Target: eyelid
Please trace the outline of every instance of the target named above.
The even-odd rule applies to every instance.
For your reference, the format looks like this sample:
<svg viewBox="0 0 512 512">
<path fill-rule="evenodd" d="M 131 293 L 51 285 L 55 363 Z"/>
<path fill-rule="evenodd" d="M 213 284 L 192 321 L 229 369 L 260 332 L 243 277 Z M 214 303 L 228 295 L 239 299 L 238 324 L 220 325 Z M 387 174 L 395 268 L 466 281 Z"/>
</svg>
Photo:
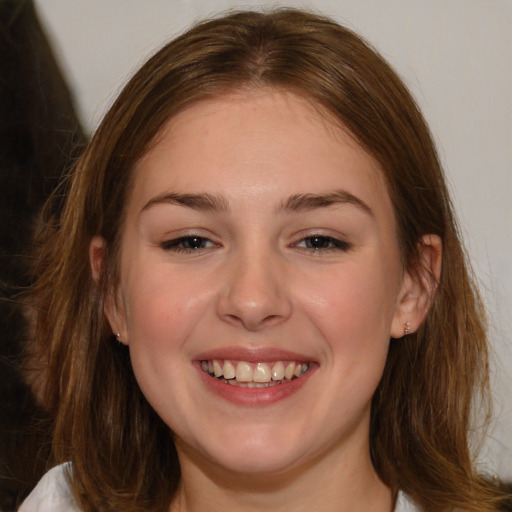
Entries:
<svg viewBox="0 0 512 512">
<path fill-rule="evenodd" d="M 315 231 L 297 234 L 296 241 L 291 244 L 291 246 L 301 249 L 310 253 L 314 253 L 318 254 L 336 251 L 346 252 L 352 248 L 352 243 L 349 242 L 342 236 L 315 230 Z M 316 238 L 322 239 L 330 243 L 331 247 L 321 248 L 308 247 L 301 244 L 306 244 L 306 241 Z"/>
<path fill-rule="evenodd" d="M 192 232 L 188 233 L 185 233 L 165 239 L 157 244 L 165 251 L 177 253 L 193 253 L 198 254 L 220 246 L 220 244 L 215 241 L 210 237 L 196 232 Z M 195 239 L 205 241 L 208 246 L 195 248 L 191 247 L 181 247 L 180 244 L 188 240 L 192 240 Z"/>
<path fill-rule="evenodd" d="M 305 230 L 298 233 L 294 236 L 294 241 L 288 246 L 299 249 L 305 252 L 319 254 L 338 251 L 345 252 L 351 249 L 353 244 L 347 241 L 345 236 L 338 233 L 334 234 L 330 231 L 326 233 L 319 229 L 317 230 Z M 200 254 L 222 246 L 222 244 L 214 239 L 210 234 L 204 234 L 199 230 L 197 231 L 184 232 L 163 238 L 162 241 L 156 243 L 162 250 L 177 253 Z M 194 239 L 201 241 L 206 246 L 202 247 L 188 247 L 181 245 Z M 319 247 L 307 246 L 308 241 L 317 238 L 320 242 Z M 327 243 L 328 247 L 321 247 L 322 242 Z"/>
</svg>

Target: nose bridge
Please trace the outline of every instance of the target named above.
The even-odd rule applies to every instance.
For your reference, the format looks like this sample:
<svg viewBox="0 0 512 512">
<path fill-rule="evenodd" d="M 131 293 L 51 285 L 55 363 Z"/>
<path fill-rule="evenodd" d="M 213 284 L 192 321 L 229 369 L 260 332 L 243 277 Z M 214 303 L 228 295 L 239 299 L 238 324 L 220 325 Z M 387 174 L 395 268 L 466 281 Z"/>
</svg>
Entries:
<svg viewBox="0 0 512 512">
<path fill-rule="evenodd" d="M 284 276 L 283 262 L 277 250 L 267 244 L 259 243 L 251 243 L 234 250 L 229 260 L 224 292 L 219 303 L 219 313 L 224 320 L 234 324 L 243 325 L 247 330 L 256 331 L 271 325 L 277 324 L 285 320 L 291 312 L 291 301 L 287 295 Z"/>
</svg>

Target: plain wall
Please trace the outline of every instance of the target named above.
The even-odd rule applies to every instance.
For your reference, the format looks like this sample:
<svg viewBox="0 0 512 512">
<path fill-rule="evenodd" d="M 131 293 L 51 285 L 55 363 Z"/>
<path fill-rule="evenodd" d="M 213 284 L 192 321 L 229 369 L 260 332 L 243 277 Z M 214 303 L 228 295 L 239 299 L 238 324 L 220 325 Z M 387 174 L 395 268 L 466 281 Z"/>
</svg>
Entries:
<svg viewBox="0 0 512 512">
<path fill-rule="evenodd" d="M 311 8 L 330 15 L 366 37 L 390 61 L 405 80 L 421 106 L 434 134 L 446 171 L 468 249 L 487 304 L 495 355 L 493 365 L 493 388 L 495 396 L 495 416 L 481 456 L 483 470 L 512 479 L 512 328 L 512 0 L 318 0 L 307 2 L 278 2 L 283 5 Z M 36 4 L 75 95 L 79 113 L 86 128 L 93 130 L 121 87 L 148 55 L 195 20 L 232 7 L 252 7 L 279 5 L 271 1 L 185 0 L 37 0 Z"/>
</svg>

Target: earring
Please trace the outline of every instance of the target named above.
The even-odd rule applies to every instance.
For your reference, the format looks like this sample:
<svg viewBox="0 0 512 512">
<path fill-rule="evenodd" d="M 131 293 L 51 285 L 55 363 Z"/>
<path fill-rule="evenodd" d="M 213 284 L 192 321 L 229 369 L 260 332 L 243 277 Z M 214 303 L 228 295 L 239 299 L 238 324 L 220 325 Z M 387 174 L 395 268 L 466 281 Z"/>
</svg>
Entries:
<svg viewBox="0 0 512 512">
<path fill-rule="evenodd" d="M 115 336 L 118 342 L 122 341 L 120 340 L 120 336 L 121 336 L 119 332 L 115 333 Z"/>
<path fill-rule="evenodd" d="M 410 329 L 410 322 L 406 322 L 404 325 L 404 333 L 403 335 L 405 336 L 409 334 L 410 334 L 411 330 Z"/>
</svg>

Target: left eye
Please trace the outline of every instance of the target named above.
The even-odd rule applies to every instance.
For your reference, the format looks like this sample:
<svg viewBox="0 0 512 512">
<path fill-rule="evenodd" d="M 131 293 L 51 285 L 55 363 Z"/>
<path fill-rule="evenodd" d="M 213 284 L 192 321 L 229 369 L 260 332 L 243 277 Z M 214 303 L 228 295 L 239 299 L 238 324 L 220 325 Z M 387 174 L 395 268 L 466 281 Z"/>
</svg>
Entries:
<svg viewBox="0 0 512 512">
<path fill-rule="evenodd" d="M 337 239 L 333 237 L 321 235 L 313 235 L 303 239 L 298 243 L 296 245 L 297 247 L 301 247 L 315 251 L 329 250 L 333 250 L 337 249 L 346 251 L 350 248 L 350 244 L 344 241 Z"/>
<path fill-rule="evenodd" d="M 178 252 L 183 251 L 194 251 L 214 247 L 215 245 L 212 241 L 207 238 L 198 236 L 192 236 L 188 236 L 182 237 L 172 240 L 167 241 L 162 243 L 161 246 L 164 250 L 169 250 Z"/>
</svg>

